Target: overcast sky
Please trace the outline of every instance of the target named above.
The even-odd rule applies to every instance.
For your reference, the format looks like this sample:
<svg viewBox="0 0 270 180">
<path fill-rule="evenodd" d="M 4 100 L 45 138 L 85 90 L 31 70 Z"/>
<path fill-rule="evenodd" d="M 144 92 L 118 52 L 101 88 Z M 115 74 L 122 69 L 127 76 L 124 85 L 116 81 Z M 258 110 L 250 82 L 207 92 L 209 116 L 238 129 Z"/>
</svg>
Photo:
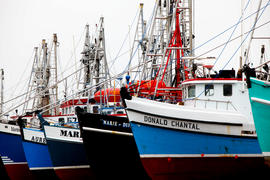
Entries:
<svg viewBox="0 0 270 180">
<path fill-rule="evenodd" d="M 33 49 L 40 44 L 42 39 L 46 39 L 49 43 L 52 39 L 52 34 L 57 33 L 59 43 L 60 71 L 64 70 L 75 62 L 75 56 L 78 63 L 84 39 L 84 28 L 87 23 L 90 25 L 90 31 L 94 32 L 95 26 L 99 21 L 100 16 L 104 16 L 107 55 L 108 61 L 115 58 L 129 29 L 139 7 L 139 3 L 144 3 L 144 14 L 145 20 L 148 20 L 152 12 L 154 6 L 155 0 L 57 0 L 0 0 L 0 68 L 5 69 L 5 100 L 11 98 L 14 93 L 14 87 L 16 91 L 15 94 L 23 93 L 22 86 L 26 86 L 27 80 L 30 75 L 30 71 L 33 60 Z M 195 47 L 210 39 L 212 37 L 220 33 L 237 22 L 241 14 L 241 0 L 196 0 L 195 5 Z M 228 46 L 228 47 L 218 64 L 221 68 L 229 60 L 233 52 L 239 45 L 239 40 L 238 42 Z M 227 40 L 233 30 L 231 30 L 213 43 L 201 48 L 196 51 L 197 55 L 214 47 L 218 44 Z M 249 14 L 257 9 L 257 4 L 260 0 L 252 0 L 247 10 Z M 269 6 L 262 18 L 261 23 L 268 21 L 270 19 Z M 270 25 L 264 26 L 263 36 L 270 36 Z M 230 64 L 230 67 L 238 66 L 239 53 Z M 207 55 L 217 57 L 221 50 L 220 49 Z M 112 72 L 117 73 L 118 67 L 113 67 Z M 240 26 L 236 31 L 235 36 L 239 35 L 240 31 Z M 259 44 L 265 43 L 269 45 L 270 40 L 257 43 Z M 254 20 L 254 16 L 248 22 L 250 25 Z M 262 6 L 266 4 L 267 0 L 263 0 Z M 128 49 L 130 41 L 124 47 Z"/>
</svg>

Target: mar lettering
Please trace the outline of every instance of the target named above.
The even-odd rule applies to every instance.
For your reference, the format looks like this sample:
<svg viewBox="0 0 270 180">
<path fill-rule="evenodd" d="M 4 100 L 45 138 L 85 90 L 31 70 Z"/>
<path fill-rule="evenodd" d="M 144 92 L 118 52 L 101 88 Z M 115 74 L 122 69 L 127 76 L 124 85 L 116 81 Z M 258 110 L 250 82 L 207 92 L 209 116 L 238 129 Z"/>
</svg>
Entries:
<svg viewBox="0 0 270 180">
<path fill-rule="evenodd" d="M 75 131 L 61 130 L 60 132 L 60 136 L 71 137 L 75 137 L 80 138 L 80 134 L 79 131 Z"/>
</svg>

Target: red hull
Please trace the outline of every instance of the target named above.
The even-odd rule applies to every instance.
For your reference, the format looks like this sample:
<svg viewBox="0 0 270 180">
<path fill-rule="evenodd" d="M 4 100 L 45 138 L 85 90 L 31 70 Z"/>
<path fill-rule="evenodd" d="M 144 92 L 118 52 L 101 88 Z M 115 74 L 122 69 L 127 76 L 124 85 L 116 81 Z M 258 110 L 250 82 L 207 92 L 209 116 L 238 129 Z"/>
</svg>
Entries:
<svg viewBox="0 0 270 180">
<path fill-rule="evenodd" d="M 264 165 L 263 158 L 229 157 L 213 157 L 209 158 L 203 157 L 205 158 L 141 158 L 144 167 L 150 177 L 154 180 L 167 180 L 200 179 L 225 179 L 233 177 L 234 178 L 243 178 L 250 179 L 255 177 L 258 178 L 258 175 L 268 175 L 265 177 L 269 177 L 270 169 Z"/>
<path fill-rule="evenodd" d="M 95 177 L 91 169 L 89 168 L 78 168 L 74 169 L 55 169 L 55 172 L 58 177 L 62 180 L 94 180 L 95 178 Z"/>
<path fill-rule="evenodd" d="M 26 163 L 24 164 L 6 164 L 5 167 L 7 173 L 10 179 L 11 180 L 32 180 L 34 179 L 31 173 L 27 164 Z"/>
</svg>

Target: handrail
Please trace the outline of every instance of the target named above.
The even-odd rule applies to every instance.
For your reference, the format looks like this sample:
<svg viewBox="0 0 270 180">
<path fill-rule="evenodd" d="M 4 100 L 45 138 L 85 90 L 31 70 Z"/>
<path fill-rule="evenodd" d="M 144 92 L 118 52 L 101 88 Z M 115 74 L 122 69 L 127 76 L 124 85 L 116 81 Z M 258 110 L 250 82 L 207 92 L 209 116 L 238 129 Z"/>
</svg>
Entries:
<svg viewBox="0 0 270 180">
<path fill-rule="evenodd" d="M 233 104 L 231 103 L 233 102 L 228 100 L 228 101 L 217 100 L 205 99 L 193 98 L 195 99 L 191 99 L 195 101 L 194 106 L 195 108 L 196 106 L 196 102 L 199 101 L 212 102 L 216 102 L 216 109 L 218 109 L 218 103 L 226 103 L 227 104 L 227 108 L 226 108 L 228 111 L 228 105 L 230 104 L 236 112 L 237 110 Z M 206 102 L 205 104 L 205 109 L 206 107 Z"/>
</svg>

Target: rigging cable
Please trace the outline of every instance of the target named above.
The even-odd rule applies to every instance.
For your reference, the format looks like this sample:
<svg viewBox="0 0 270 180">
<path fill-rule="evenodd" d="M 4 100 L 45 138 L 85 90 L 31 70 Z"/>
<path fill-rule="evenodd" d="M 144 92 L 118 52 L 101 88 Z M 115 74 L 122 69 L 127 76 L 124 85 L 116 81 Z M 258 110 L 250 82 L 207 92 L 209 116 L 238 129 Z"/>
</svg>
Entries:
<svg viewBox="0 0 270 180">
<path fill-rule="evenodd" d="M 267 4 L 264 7 L 257 11 L 258 14 L 262 9 L 262 11 L 256 22 L 255 21 L 252 27 L 247 33 L 246 37 L 244 39 L 240 44 L 233 54 L 227 62 L 223 67 L 221 70 L 224 70 L 225 68 L 232 59 L 236 54 L 246 40 L 249 35 L 255 28 L 255 26 L 257 22 L 260 18 L 264 12 L 266 8 L 266 7 L 270 5 L 270 0 L 269 0 Z M 205 90 L 203 90 L 195 99 L 199 97 L 203 94 Z M 228 43 L 227 41 L 225 44 Z M 218 78 L 218 75 L 217 76 Z"/>
<path fill-rule="evenodd" d="M 244 14 L 243 12 L 235 26 L 234 27 L 234 28 L 229 38 L 226 42 L 223 48 L 215 61 L 213 65 L 213 67 L 214 67 L 220 58 L 224 51 L 231 39 L 234 33 L 238 26 L 238 25 L 241 21 L 243 17 Z M 250 2 L 250 0 L 249 0 L 246 5 L 244 9 L 244 12 L 245 12 Z"/>
<path fill-rule="evenodd" d="M 192 50 L 192 51 L 196 51 L 195 50 L 200 48 L 206 44 L 220 36 L 236 26 L 238 24 L 235 24 L 231 26 L 222 32 L 218 34 L 212 38 L 210 39 L 198 46 L 193 49 Z M 268 4 L 266 5 L 260 9 L 255 11 L 255 12 L 252 13 L 242 20 L 243 21 L 245 21 L 250 18 L 259 11 L 260 11 L 264 8 L 270 5 Z"/>
</svg>

